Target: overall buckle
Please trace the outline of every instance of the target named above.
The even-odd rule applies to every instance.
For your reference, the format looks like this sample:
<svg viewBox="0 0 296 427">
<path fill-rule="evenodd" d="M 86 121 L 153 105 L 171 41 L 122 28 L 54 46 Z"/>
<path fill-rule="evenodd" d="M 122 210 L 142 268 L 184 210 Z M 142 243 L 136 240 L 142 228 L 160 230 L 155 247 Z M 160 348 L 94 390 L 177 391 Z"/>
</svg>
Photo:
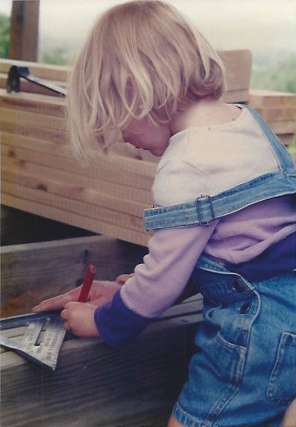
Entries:
<svg viewBox="0 0 296 427">
<path fill-rule="evenodd" d="M 206 226 L 208 227 L 215 219 L 212 202 L 211 197 L 212 196 L 206 195 L 202 195 L 198 197 L 197 197 L 196 201 L 198 218 L 199 224 L 202 226 Z M 206 205 L 207 203 L 210 209 L 211 217 L 211 218 L 206 217 L 208 218 L 205 220 L 203 219 L 201 213 L 201 203 L 203 203 L 203 209 L 207 208 L 206 207 Z"/>
</svg>

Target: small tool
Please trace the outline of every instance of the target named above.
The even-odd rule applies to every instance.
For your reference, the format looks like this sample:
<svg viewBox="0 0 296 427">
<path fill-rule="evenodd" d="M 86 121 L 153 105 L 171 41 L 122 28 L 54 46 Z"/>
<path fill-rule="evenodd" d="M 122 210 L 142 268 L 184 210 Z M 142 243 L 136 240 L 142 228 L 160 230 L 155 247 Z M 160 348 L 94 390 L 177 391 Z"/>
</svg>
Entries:
<svg viewBox="0 0 296 427">
<path fill-rule="evenodd" d="M 65 337 L 66 332 L 63 326 L 64 320 L 60 318 L 60 311 L 45 312 L 33 313 L 1 319 L 0 322 L 0 330 L 5 330 L 25 326 L 27 326 L 25 333 L 21 338 L 15 339 L 9 338 L 0 333 L 0 344 L 15 351 L 30 360 L 55 370 L 56 368 L 59 352 Z M 86 302 L 96 271 L 94 265 L 89 265 L 87 271 L 78 300 L 78 302 Z"/>
<path fill-rule="evenodd" d="M 65 97 L 67 95 L 67 91 L 59 86 L 49 83 L 43 80 L 37 78 L 31 75 L 28 67 L 12 65 L 8 73 L 7 85 L 6 88 L 8 93 L 15 92 L 20 92 L 21 90 L 20 82 L 21 78 L 22 78 L 34 84 L 39 86 L 50 90 L 61 96 Z"/>
<path fill-rule="evenodd" d="M 55 370 L 57 362 L 59 351 L 63 342 L 66 332 L 63 326 L 64 321 L 60 317 L 60 312 L 46 312 L 42 313 L 39 313 L 0 319 L 0 329 L 3 330 L 23 326 L 27 326 L 25 333 L 22 337 L 17 339 L 9 338 L 2 334 L 0 334 L 0 344 L 3 346 L 11 349 L 31 360 Z"/>
</svg>

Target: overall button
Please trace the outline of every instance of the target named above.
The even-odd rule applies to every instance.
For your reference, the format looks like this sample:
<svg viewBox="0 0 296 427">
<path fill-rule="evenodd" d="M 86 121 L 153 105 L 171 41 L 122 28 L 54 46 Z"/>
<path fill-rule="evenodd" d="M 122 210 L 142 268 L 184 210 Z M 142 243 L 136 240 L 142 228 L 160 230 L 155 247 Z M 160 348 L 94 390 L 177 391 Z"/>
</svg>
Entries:
<svg viewBox="0 0 296 427">
<path fill-rule="evenodd" d="M 234 283 L 233 287 L 234 289 L 235 290 L 240 293 L 244 291 L 244 287 L 242 283 L 238 280 L 237 279 Z"/>
<path fill-rule="evenodd" d="M 245 314 L 249 311 L 251 307 L 251 303 L 249 302 L 244 303 L 240 308 L 239 311 L 241 314 Z"/>
</svg>

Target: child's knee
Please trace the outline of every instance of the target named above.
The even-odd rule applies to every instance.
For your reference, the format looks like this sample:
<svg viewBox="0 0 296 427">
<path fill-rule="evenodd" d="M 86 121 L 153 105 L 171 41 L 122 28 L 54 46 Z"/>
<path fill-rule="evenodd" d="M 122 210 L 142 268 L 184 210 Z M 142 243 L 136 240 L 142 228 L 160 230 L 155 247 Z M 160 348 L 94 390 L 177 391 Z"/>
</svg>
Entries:
<svg viewBox="0 0 296 427">
<path fill-rule="evenodd" d="M 176 419 L 172 414 L 170 418 L 171 419 L 169 419 L 167 427 L 186 427 L 178 421 Z"/>
<path fill-rule="evenodd" d="M 290 405 L 287 410 L 283 421 L 282 427 L 291 427 L 296 426 L 296 398 Z"/>
</svg>

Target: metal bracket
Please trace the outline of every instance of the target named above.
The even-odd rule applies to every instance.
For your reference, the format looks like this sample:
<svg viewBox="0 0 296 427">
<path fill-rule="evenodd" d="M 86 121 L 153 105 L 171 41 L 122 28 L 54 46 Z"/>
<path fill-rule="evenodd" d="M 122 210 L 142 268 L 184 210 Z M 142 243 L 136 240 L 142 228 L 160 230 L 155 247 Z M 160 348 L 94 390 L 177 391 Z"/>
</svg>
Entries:
<svg viewBox="0 0 296 427">
<path fill-rule="evenodd" d="M 51 84 L 43 80 L 38 79 L 31 75 L 28 67 L 23 67 L 12 65 L 8 73 L 7 85 L 6 88 L 8 93 L 15 92 L 21 92 L 20 81 L 21 77 L 22 78 L 34 84 L 39 86 L 50 90 L 54 92 L 60 96 L 64 97 L 67 95 L 67 91 L 59 86 Z"/>
</svg>

